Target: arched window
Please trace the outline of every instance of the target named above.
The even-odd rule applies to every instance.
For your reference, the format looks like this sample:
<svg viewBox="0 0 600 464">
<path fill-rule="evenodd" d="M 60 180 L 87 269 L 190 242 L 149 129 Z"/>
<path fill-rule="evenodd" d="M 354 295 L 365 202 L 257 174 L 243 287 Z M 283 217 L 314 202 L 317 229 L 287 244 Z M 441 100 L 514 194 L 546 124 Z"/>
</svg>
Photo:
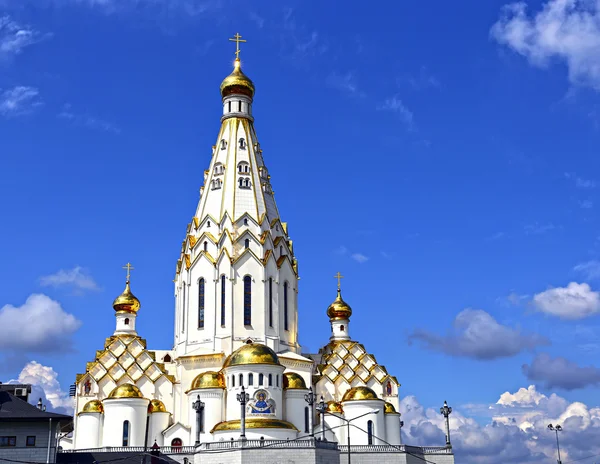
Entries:
<svg viewBox="0 0 600 464">
<path fill-rule="evenodd" d="M 261 386 L 263 386 L 264 380 L 264 375 L 261 373 L 259 373 L 258 381 L 258 385 Z"/>
<path fill-rule="evenodd" d="M 206 241 L 204 241 L 203 247 L 204 245 L 204 250 L 206 253 L 208 246 L 208 242 Z"/>
<path fill-rule="evenodd" d="M 249 173 L 249 165 L 247 162 L 243 161 L 242 160 L 239 164 L 238 162 L 238 173 L 242 174 Z"/>
<path fill-rule="evenodd" d="M 244 243 L 245 249 L 248 249 L 249 247 L 250 242 L 249 239 L 245 239 Z"/>
<path fill-rule="evenodd" d="M 243 386 L 243 374 L 239 374 L 239 385 L 242 386 Z"/>
<path fill-rule="evenodd" d="M 248 219 L 246 218 L 244 218 L 244 225 L 247 226 L 248 224 Z"/>
<path fill-rule="evenodd" d="M 279 387 L 279 375 L 276 374 L 275 379 L 276 377 L 276 386 Z"/>
<path fill-rule="evenodd" d="M 174 438 L 171 442 L 171 447 L 174 448 L 174 451 L 179 452 L 180 452 L 183 445 L 183 441 L 179 438 Z"/>
<path fill-rule="evenodd" d="M 240 138 L 239 141 L 239 147 L 241 150 L 245 150 L 246 148 L 246 143 L 244 138 Z M 239 105 L 240 107 L 240 113 L 241 111 L 241 100 Z"/>
<path fill-rule="evenodd" d="M 309 415 L 310 411 L 308 406 L 306 406 L 304 412 L 305 431 L 305 433 L 309 433 L 310 432 L 309 427 Z"/>
<path fill-rule="evenodd" d="M 367 423 L 368 444 L 369 445 L 373 445 L 373 437 L 374 433 L 373 426 L 373 421 L 369 420 Z"/>
<path fill-rule="evenodd" d="M 122 446 L 129 446 L 130 428 L 130 422 L 126 419 L 123 423 L 123 433 Z"/>
<path fill-rule="evenodd" d="M 223 164 L 219 163 L 216 163 L 214 169 L 214 174 L 217 175 L 222 175 L 224 172 L 224 168 Z"/>
<path fill-rule="evenodd" d="M 288 331 L 288 286 L 289 288 L 288 282 L 284 282 L 284 316 L 284 330 Z"/>
<path fill-rule="evenodd" d="M 238 101 L 238 111 L 241 112 L 242 110 L 242 102 L 240 101 Z M 239 139 L 242 140 L 244 139 Z"/>
<path fill-rule="evenodd" d="M 207 221 L 207 228 L 210 228 L 211 226 L 211 222 L 209 221 Z"/>
<path fill-rule="evenodd" d="M 227 141 L 225 139 L 221 139 L 221 150 L 225 150 L 227 147 Z"/>
<path fill-rule="evenodd" d="M 225 275 L 222 275 L 221 278 L 221 325 L 225 327 L 225 300 L 226 280 Z"/>
<path fill-rule="evenodd" d="M 252 278 L 249 276 L 245 276 L 244 279 L 244 325 L 251 325 L 251 300 L 252 294 L 251 296 L 251 291 Z"/>
<path fill-rule="evenodd" d="M 198 328 L 204 328 L 205 306 L 205 279 L 201 278 L 199 281 L 198 290 Z"/>
<path fill-rule="evenodd" d="M 245 182 L 245 187 L 249 188 L 250 186 L 250 179 L 248 178 L 246 178 L 244 184 Z"/>
<path fill-rule="evenodd" d="M 129 318 L 125 318 L 124 323 L 125 325 L 129 325 Z"/>
<path fill-rule="evenodd" d="M 231 383 L 232 385 L 230 386 L 235 387 L 235 375 L 232 375 L 231 378 Z"/>
<path fill-rule="evenodd" d="M 272 378 L 272 374 L 269 374 L 268 377 L 268 386 L 272 386 L 273 385 Z"/>
<path fill-rule="evenodd" d="M 239 178 L 238 183 L 240 188 L 243 188 L 243 178 Z"/>
<path fill-rule="evenodd" d="M 231 103 L 233 102 L 229 101 L 228 104 L 228 112 L 231 112 Z"/>
<path fill-rule="evenodd" d="M 343 332 L 345 331 L 345 326 L 343 325 L 340 326 L 340 331 Z"/>
<path fill-rule="evenodd" d="M 253 375 L 251 372 L 248 376 L 248 385 L 251 386 L 253 385 Z"/>
<path fill-rule="evenodd" d="M 269 279 L 269 307 L 268 305 L 269 311 L 269 326 L 273 328 L 273 297 L 272 293 L 273 289 L 273 279 L 271 276 Z"/>
</svg>

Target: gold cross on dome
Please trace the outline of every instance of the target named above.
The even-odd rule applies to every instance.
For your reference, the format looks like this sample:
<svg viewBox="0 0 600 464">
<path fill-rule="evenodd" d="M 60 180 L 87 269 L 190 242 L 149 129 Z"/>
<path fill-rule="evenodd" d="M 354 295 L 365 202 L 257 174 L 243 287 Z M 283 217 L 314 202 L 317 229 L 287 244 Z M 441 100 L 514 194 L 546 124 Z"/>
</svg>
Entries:
<svg viewBox="0 0 600 464">
<path fill-rule="evenodd" d="M 341 275 L 339 271 L 334 277 L 335 278 L 338 280 L 337 286 L 339 291 L 341 288 L 341 279 L 345 277 Z"/>
<path fill-rule="evenodd" d="M 241 38 L 242 36 L 238 33 L 236 33 L 234 37 L 235 38 L 230 38 L 227 40 L 236 42 L 236 53 L 235 51 L 236 56 L 236 60 L 239 60 L 239 56 L 240 50 L 239 44 L 247 42 L 247 40 L 242 40 Z"/>
<path fill-rule="evenodd" d="M 127 271 L 126 279 L 128 283 L 130 280 L 130 271 L 136 269 L 131 265 L 132 264 L 128 262 L 124 267 L 123 265 L 123 269 L 126 269 Z"/>
</svg>

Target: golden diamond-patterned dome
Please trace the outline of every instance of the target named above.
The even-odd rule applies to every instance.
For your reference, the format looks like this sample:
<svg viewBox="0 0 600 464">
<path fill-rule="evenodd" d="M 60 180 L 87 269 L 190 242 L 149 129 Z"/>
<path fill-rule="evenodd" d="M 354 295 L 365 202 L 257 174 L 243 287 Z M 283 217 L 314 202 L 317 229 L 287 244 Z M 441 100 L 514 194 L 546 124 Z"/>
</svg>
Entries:
<svg viewBox="0 0 600 464">
<path fill-rule="evenodd" d="M 241 71 L 241 62 L 238 57 L 235 59 L 233 72 L 223 80 L 220 87 L 221 93 L 223 98 L 229 95 L 236 93 L 246 95 L 252 98 L 255 91 L 254 83 Z"/>
<path fill-rule="evenodd" d="M 191 385 L 190 390 L 200 389 L 221 388 L 221 389 L 225 388 L 225 383 L 224 378 L 222 374 L 214 371 L 208 371 L 200 374 L 194 379 Z"/>
<path fill-rule="evenodd" d="M 327 312 L 327 316 L 332 320 L 338 320 L 349 319 L 352 314 L 352 310 L 350 306 L 342 299 L 341 295 L 341 291 L 338 287 L 337 296 L 333 303 L 328 307 Z"/>
<path fill-rule="evenodd" d="M 225 368 L 238 365 L 261 364 L 266 364 L 279 365 L 279 359 L 276 353 L 272 349 L 265 345 L 256 343 L 252 343 L 244 345 L 231 354 L 225 361 L 223 367 Z"/>
<path fill-rule="evenodd" d="M 124 292 L 116 298 L 113 303 L 113 307 L 115 311 L 122 312 L 137 313 L 141 306 L 140 302 L 132 293 L 130 287 L 130 282 L 127 280 Z"/>
<path fill-rule="evenodd" d="M 284 373 L 283 378 L 283 385 L 284 389 L 289 389 L 287 390 L 296 389 L 307 389 L 306 384 L 303 378 L 299 374 L 292 372 L 287 372 L 289 373 Z"/>
</svg>

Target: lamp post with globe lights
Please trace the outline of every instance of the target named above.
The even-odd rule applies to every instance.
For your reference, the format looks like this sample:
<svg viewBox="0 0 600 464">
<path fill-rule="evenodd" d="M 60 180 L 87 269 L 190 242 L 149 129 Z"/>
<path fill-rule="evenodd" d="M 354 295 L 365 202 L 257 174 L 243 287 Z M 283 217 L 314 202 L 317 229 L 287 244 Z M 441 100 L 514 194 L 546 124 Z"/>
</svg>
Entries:
<svg viewBox="0 0 600 464">
<path fill-rule="evenodd" d="M 315 402 L 316 397 L 311 386 L 309 389 L 309 393 L 305 394 L 305 400 L 308 404 L 309 408 L 309 413 L 308 418 L 309 424 L 308 424 L 310 436 L 314 438 L 313 411 L 313 406 Z"/>
<path fill-rule="evenodd" d="M 240 431 L 241 429 L 240 440 L 246 440 L 245 432 L 246 406 L 249 400 L 249 394 L 245 392 L 243 385 L 241 388 L 241 392 L 237 394 L 236 398 L 238 402 L 240 402 L 241 408 Z"/>
<path fill-rule="evenodd" d="M 555 427 L 553 424 L 549 424 L 547 428 L 551 431 L 555 431 L 556 435 L 557 448 L 558 460 L 557 459 L 558 464 L 562 464 L 561 458 L 560 455 L 560 450 L 558 433 L 562 431 L 562 426 L 557 424 Z"/>
<path fill-rule="evenodd" d="M 192 407 L 196 412 L 196 437 L 195 446 L 200 446 L 200 434 L 202 430 L 203 415 L 205 403 L 201 401 L 199 394 L 196 401 L 192 403 Z"/>
<path fill-rule="evenodd" d="M 452 412 L 452 408 L 448 406 L 447 402 L 445 401 L 444 400 L 444 405 L 440 409 L 440 413 L 445 417 L 446 427 L 446 445 L 449 449 L 450 448 L 452 447 L 450 438 L 449 417 L 449 416 Z"/>
</svg>

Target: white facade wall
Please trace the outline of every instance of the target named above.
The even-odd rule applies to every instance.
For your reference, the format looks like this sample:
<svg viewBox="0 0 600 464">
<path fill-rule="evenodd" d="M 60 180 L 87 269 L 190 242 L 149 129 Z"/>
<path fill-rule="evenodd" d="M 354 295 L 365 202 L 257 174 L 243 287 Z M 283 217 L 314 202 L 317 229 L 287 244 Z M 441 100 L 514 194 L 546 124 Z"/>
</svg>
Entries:
<svg viewBox="0 0 600 464">
<path fill-rule="evenodd" d="M 148 437 L 147 446 L 152 446 L 156 442 L 160 446 L 164 446 L 164 438 L 162 432 L 168 428 L 170 419 L 170 413 L 166 412 L 155 412 L 149 415 L 148 433 Z"/>
<path fill-rule="evenodd" d="M 348 401 L 342 403 L 345 418 L 352 421 L 353 426 L 350 427 L 350 433 L 351 445 L 369 445 L 367 432 L 368 428 L 368 422 L 372 421 L 374 426 L 373 433 L 373 440 L 372 445 L 385 444 L 386 431 L 385 426 L 384 402 L 381 400 L 360 400 L 356 401 Z M 359 418 L 362 415 L 375 410 L 379 410 L 378 414 L 369 414 Z"/>
<path fill-rule="evenodd" d="M 270 440 L 292 440 L 297 438 L 299 433 L 294 430 L 288 429 L 256 428 L 249 429 L 247 428 L 245 432 L 246 438 L 249 440 L 259 440 L 262 438 Z M 214 433 L 214 441 L 230 441 L 231 439 L 238 440 L 240 437 L 240 430 L 232 430 L 230 431 L 219 431 Z M 271 459 L 275 458 L 278 451 L 272 450 Z"/>
<path fill-rule="evenodd" d="M 400 414 L 396 413 L 389 413 L 385 415 L 385 424 L 386 432 L 385 439 L 389 444 L 394 445 L 401 445 Z"/>
<path fill-rule="evenodd" d="M 349 331 L 349 319 L 344 319 L 342 320 L 335 320 L 331 321 L 331 340 L 350 340 Z"/>
<path fill-rule="evenodd" d="M 305 396 L 308 392 L 308 389 L 300 390 L 302 389 L 289 389 L 284 391 L 285 408 L 284 413 L 284 420 L 285 420 L 293 424 L 300 432 L 301 436 L 307 435 L 311 431 L 307 429 L 309 424 L 305 424 L 305 408 L 309 407 L 305 400 Z"/>
<path fill-rule="evenodd" d="M 83 432 L 77 434 L 77 438 L 76 443 L 78 448 L 95 448 L 100 447 L 100 443 L 103 415 L 99 413 L 81 413 L 78 417 L 77 430 Z"/>
<path fill-rule="evenodd" d="M 103 446 L 123 446 L 123 441 L 124 421 L 129 421 L 129 446 L 144 446 L 147 412 L 149 400 L 142 398 L 108 398 L 103 401 L 104 411 L 103 438 L 102 440 Z"/>
<path fill-rule="evenodd" d="M 136 334 L 135 324 L 136 320 L 136 314 L 132 313 L 122 312 L 116 312 L 116 328 L 115 335 L 124 334 Z"/>
<path fill-rule="evenodd" d="M 188 397 L 189 415 L 188 424 L 191 429 L 191 437 L 194 442 L 197 431 L 196 411 L 193 407 L 193 403 L 197 400 L 199 395 L 201 401 L 205 404 L 204 411 L 204 426 L 200 436 L 200 442 L 212 441 L 212 437 L 210 431 L 215 425 L 224 420 L 224 390 L 220 388 L 215 388 L 211 389 L 198 389 L 188 392 Z"/>
</svg>

